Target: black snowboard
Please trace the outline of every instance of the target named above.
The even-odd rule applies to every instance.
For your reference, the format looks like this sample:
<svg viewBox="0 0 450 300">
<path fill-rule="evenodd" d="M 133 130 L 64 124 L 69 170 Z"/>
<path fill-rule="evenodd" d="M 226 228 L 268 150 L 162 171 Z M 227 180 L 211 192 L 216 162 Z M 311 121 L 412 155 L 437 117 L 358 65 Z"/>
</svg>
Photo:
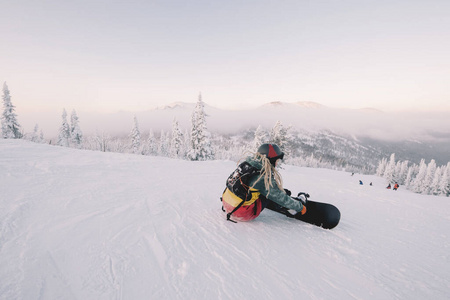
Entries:
<svg viewBox="0 0 450 300">
<path fill-rule="evenodd" d="M 287 209 L 278 205 L 268 205 L 267 208 L 274 211 L 281 213 L 289 217 L 327 229 L 331 229 L 337 226 L 340 220 L 340 212 L 337 207 L 331 204 L 312 201 L 308 200 L 306 203 L 307 212 L 303 215 L 299 213 L 294 216 L 289 213 Z"/>
</svg>

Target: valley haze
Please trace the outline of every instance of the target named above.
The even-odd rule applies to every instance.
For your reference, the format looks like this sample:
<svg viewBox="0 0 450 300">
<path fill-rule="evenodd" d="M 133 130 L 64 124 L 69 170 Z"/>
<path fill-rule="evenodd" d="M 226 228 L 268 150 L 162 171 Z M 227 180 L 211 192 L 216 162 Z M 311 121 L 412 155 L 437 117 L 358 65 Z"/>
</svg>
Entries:
<svg viewBox="0 0 450 300">
<path fill-rule="evenodd" d="M 366 137 L 378 140 L 399 141 L 407 140 L 420 142 L 435 141 L 450 141 L 450 123 L 449 112 L 397 112 L 383 111 L 371 108 L 353 109 L 333 108 L 314 102 L 303 101 L 291 103 L 278 101 L 271 102 L 252 109 L 243 109 L 227 110 L 208 105 L 206 100 L 205 111 L 208 115 L 207 120 L 208 130 L 214 133 L 233 134 L 250 129 L 254 129 L 259 125 L 263 126 L 266 130 L 271 129 L 279 119 L 286 127 L 292 125 L 293 129 L 310 131 L 329 130 L 337 134 L 346 135 L 356 138 Z M 138 119 L 140 131 L 145 134 L 151 129 L 156 133 L 162 130 L 169 131 L 174 117 L 178 120 L 182 130 L 191 130 L 191 116 L 196 103 L 176 102 L 170 104 L 145 111 L 122 111 L 114 113 L 101 113 L 78 111 L 76 107 L 64 107 L 69 114 L 74 108 L 79 116 L 81 128 L 85 134 L 91 135 L 101 131 L 111 135 L 128 135 L 132 128 L 134 115 Z M 36 124 L 42 129 L 46 138 L 55 138 L 61 123 L 62 107 L 60 112 L 21 112 L 18 107 L 18 120 L 27 132 L 31 132 Z"/>
</svg>

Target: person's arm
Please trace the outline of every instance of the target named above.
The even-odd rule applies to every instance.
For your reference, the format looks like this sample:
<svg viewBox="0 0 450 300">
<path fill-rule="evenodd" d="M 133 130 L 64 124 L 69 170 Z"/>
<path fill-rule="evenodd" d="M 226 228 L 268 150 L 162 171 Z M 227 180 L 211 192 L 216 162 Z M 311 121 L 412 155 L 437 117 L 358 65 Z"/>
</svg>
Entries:
<svg viewBox="0 0 450 300">
<path fill-rule="evenodd" d="M 263 178 L 261 178 L 254 186 L 260 193 L 270 200 L 286 208 L 294 210 L 300 212 L 303 210 L 303 204 L 299 201 L 293 199 L 285 193 L 285 191 L 279 189 L 274 179 L 272 181 L 272 186 L 269 193 L 265 187 Z M 253 181 L 251 185 L 253 185 Z"/>
</svg>

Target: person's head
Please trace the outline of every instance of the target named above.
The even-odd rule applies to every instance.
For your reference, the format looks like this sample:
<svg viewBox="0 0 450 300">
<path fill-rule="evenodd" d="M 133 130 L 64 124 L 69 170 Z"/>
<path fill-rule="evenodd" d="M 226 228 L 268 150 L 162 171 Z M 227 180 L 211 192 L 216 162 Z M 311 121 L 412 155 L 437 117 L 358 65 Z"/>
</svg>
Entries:
<svg viewBox="0 0 450 300">
<path fill-rule="evenodd" d="M 275 166 L 277 161 L 277 160 L 281 159 L 281 161 L 284 157 L 284 154 L 278 146 L 279 145 L 273 144 L 263 144 L 258 148 L 257 153 L 267 158 L 273 166 Z"/>
<path fill-rule="evenodd" d="M 254 182 L 256 183 L 260 178 L 264 178 L 264 183 L 267 190 L 269 193 L 272 186 L 272 182 L 271 178 L 274 178 L 277 185 L 280 190 L 283 190 L 283 187 L 281 175 L 278 172 L 275 167 L 278 160 L 283 159 L 284 154 L 279 147 L 275 144 L 262 144 L 258 149 L 256 155 L 257 158 L 261 159 L 262 164 L 262 168 L 258 180 Z M 269 195 L 265 195 L 266 197 Z"/>
</svg>

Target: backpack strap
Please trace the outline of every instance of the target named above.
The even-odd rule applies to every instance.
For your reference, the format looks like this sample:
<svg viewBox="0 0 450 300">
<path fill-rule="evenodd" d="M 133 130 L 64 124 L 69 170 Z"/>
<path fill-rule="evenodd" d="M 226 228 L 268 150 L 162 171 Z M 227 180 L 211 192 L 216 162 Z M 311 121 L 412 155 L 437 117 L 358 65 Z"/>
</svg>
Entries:
<svg viewBox="0 0 450 300">
<path fill-rule="evenodd" d="M 242 200 L 239 204 L 239 205 L 234 208 L 231 212 L 227 214 L 227 221 L 230 221 L 234 223 L 238 223 L 237 222 L 230 219 L 231 215 L 241 207 L 245 201 L 246 200 Z"/>
<path fill-rule="evenodd" d="M 251 194 L 256 192 L 258 191 L 251 191 L 249 186 L 244 183 L 240 174 L 237 174 L 241 189 L 235 191 L 232 187 L 228 187 L 228 180 L 235 174 L 237 170 L 245 170 L 247 172 L 241 175 L 246 176 L 246 179 L 247 178 L 254 175 L 259 173 L 260 171 L 256 168 L 249 164 L 249 163 L 245 161 L 239 165 L 238 169 L 235 171 L 231 174 L 227 181 L 227 186 L 224 191 L 225 192 L 227 188 L 233 193 L 236 195 L 236 191 L 237 193 L 238 194 L 242 194 L 242 198 L 238 195 L 237 196 L 242 200 L 231 212 L 227 214 L 227 220 L 236 223 L 238 223 L 230 219 L 231 215 L 241 207 L 247 200 L 249 195 L 250 195 L 250 199 L 252 198 Z M 245 196 L 244 197 L 244 192 L 242 189 L 246 190 Z M 222 210 L 225 211 L 223 207 L 222 205 Z M 221 200 L 222 202 L 222 197 Z"/>
</svg>

